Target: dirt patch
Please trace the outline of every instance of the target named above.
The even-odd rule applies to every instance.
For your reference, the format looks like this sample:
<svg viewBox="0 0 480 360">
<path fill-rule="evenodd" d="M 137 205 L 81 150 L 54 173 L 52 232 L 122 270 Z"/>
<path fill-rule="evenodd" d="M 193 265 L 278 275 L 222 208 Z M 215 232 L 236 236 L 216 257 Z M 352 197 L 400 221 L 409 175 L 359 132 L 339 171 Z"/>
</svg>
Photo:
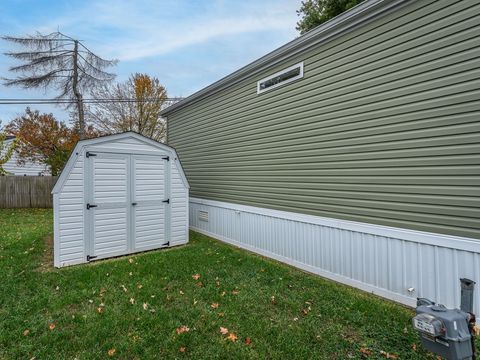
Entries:
<svg viewBox="0 0 480 360">
<path fill-rule="evenodd" d="M 50 271 L 54 269 L 53 264 L 53 235 L 49 235 L 44 238 L 44 248 L 42 256 L 38 270 L 40 272 L 46 272 Z"/>
</svg>

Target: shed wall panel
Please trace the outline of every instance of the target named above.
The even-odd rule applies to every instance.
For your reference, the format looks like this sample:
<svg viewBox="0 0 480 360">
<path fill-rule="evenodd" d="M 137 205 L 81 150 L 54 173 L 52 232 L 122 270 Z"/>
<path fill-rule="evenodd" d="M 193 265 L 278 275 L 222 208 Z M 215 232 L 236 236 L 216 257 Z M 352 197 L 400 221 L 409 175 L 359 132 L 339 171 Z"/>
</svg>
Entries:
<svg viewBox="0 0 480 360">
<path fill-rule="evenodd" d="M 64 185 L 62 191 L 58 196 L 58 211 L 56 208 L 56 215 L 58 218 L 59 259 L 60 263 L 71 262 L 69 263 L 83 262 L 85 258 L 84 237 L 84 208 L 85 204 L 84 195 L 83 175 L 84 171 L 84 156 L 79 156 Z"/>
<path fill-rule="evenodd" d="M 168 139 L 180 156 L 191 186 L 191 195 L 195 197 L 336 218 L 480 239 L 480 40 L 480 5 L 478 1 L 422 0 L 417 1 L 340 37 L 295 56 L 282 64 L 244 80 L 208 97 L 168 114 Z M 256 84 L 258 80 L 300 61 L 304 62 L 304 78 L 279 88 L 257 95 Z"/>
</svg>

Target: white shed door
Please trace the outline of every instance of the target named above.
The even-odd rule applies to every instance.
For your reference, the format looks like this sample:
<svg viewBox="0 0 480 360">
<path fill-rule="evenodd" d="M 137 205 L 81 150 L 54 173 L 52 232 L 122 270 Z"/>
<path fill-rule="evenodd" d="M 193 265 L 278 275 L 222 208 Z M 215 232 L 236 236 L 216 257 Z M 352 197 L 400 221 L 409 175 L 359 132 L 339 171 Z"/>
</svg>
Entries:
<svg viewBox="0 0 480 360">
<path fill-rule="evenodd" d="M 88 213 L 93 217 L 91 235 L 93 242 L 90 256 L 100 258 L 114 256 L 126 253 L 128 249 L 129 235 L 128 237 L 129 209 L 130 205 L 129 198 L 129 155 L 102 153 L 95 153 L 94 156 L 88 156 L 91 162 L 92 180 L 92 190 L 91 203 L 87 204 Z"/>
<path fill-rule="evenodd" d="M 166 193 L 166 160 L 161 157 L 155 156 L 151 156 L 133 155 L 134 187 L 133 210 L 133 222 L 134 226 L 133 233 L 135 250 L 145 250 L 162 246 L 166 243 L 165 237 L 166 203 L 167 198 Z"/>
<path fill-rule="evenodd" d="M 169 183 L 168 158 L 160 156 L 121 154 L 117 153 L 87 152 L 87 175 L 90 180 L 87 184 L 87 211 L 86 232 L 88 238 L 87 251 L 87 260 L 98 258 L 104 258 L 127 254 L 132 252 L 152 249 L 168 245 L 167 236 L 167 224 Z"/>
</svg>

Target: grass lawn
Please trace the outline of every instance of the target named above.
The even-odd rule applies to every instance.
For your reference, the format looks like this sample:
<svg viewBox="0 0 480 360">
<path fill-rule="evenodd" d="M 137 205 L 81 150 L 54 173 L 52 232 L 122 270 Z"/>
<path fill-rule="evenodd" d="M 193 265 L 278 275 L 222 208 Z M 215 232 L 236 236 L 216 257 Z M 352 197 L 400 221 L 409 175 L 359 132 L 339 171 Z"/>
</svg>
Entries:
<svg viewBox="0 0 480 360">
<path fill-rule="evenodd" d="M 423 352 L 411 327 L 412 311 L 393 303 L 232 247 L 197 233 L 191 233 L 191 242 L 186 246 L 56 270 L 51 263 L 52 210 L 0 210 L 0 272 L 2 276 L 0 287 L 0 359 L 97 359 L 108 358 L 131 359 L 177 358 L 212 359 L 276 358 L 283 359 L 386 359 L 425 359 L 435 358 Z"/>
</svg>

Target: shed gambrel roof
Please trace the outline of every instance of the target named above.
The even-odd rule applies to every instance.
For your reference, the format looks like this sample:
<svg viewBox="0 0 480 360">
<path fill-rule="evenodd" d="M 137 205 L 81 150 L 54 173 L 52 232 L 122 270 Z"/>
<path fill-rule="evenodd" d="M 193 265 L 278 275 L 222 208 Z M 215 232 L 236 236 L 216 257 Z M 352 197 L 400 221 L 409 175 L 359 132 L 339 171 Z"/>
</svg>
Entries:
<svg viewBox="0 0 480 360">
<path fill-rule="evenodd" d="M 82 149 L 87 146 L 97 145 L 103 143 L 120 140 L 120 139 L 133 138 L 154 147 L 171 152 L 175 155 L 174 163 L 178 170 L 184 184 L 188 188 L 190 188 L 189 184 L 182 167 L 176 150 L 172 147 L 155 141 L 135 132 L 128 131 L 130 132 L 104 136 L 91 139 L 82 140 L 77 143 L 70 156 L 64 168 L 56 182 L 51 194 L 59 193 L 68 178 L 69 174 L 73 168 L 78 156 L 82 153 Z"/>
</svg>

